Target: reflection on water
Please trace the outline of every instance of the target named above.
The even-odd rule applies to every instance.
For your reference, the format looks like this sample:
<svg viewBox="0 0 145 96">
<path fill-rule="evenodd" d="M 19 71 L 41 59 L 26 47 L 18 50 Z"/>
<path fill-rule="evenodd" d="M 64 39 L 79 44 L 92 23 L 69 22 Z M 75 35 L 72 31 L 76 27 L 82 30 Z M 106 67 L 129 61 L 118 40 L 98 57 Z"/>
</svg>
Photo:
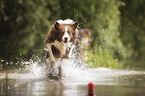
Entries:
<svg viewBox="0 0 145 96">
<path fill-rule="evenodd" d="M 50 79 L 40 77 L 40 78 L 29 73 L 18 73 L 20 72 L 9 73 L 7 79 L 5 79 L 6 73 L 0 73 L 0 96 L 86 96 L 87 92 L 87 85 L 89 82 L 93 82 L 96 84 L 95 91 L 97 96 L 144 96 L 145 94 L 145 72 L 143 71 L 134 71 L 116 70 L 112 70 L 105 68 L 98 68 L 96 69 L 83 69 L 85 70 L 77 69 L 73 69 L 75 73 L 79 72 L 81 73 L 76 74 L 70 74 L 70 76 L 68 76 L 69 73 L 65 73 L 66 77 L 65 77 L 61 80 L 57 81 L 53 80 L 48 80 Z M 78 75 L 76 76 L 71 76 L 72 75 Z"/>
<path fill-rule="evenodd" d="M 15 79 L 11 80 L 6 80 L 2 79 L 0 82 L 1 87 L 0 88 L 0 96 L 63 96 L 63 84 L 61 82 L 57 81 L 40 80 L 13 80 Z"/>
<path fill-rule="evenodd" d="M 89 82 L 94 82 L 96 85 L 95 89 L 96 93 L 97 96 L 144 96 L 145 94 L 145 71 L 119 70 L 112 70 L 107 68 L 103 68 L 89 69 L 85 68 L 85 64 L 81 64 L 81 62 L 77 63 L 76 61 L 72 60 L 66 60 L 61 64 L 63 64 L 62 71 L 63 76 L 62 80 L 50 80 L 47 76 L 46 70 L 45 66 L 38 65 L 38 63 L 36 62 L 26 62 L 24 63 L 28 63 L 32 66 L 29 66 L 23 70 L 15 70 L 6 74 L 6 72 L 1 72 L 0 75 L 0 96 L 86 96 L 88 90 L 87 86 Z"/>
</svg>

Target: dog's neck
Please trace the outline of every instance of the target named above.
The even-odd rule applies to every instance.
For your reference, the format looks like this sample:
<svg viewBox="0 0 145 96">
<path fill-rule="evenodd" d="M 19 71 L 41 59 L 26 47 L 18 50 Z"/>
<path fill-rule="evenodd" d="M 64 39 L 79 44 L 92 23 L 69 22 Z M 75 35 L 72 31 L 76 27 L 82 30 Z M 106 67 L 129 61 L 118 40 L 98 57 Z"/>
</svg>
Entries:
<svg viewBox="0 0 145 96">
<path fill-rule="evenodd" d="M 65 43 L 62 41 L 61 42 L 56 40 L 55 39 L 54 43 L 51 43 L 51 45 L 53 45 L 60 50 L 60 54 L 62 58 L 65 54 L 67 48 L 71 48 L 72 44 L 71 42 Z"/>
</svg>

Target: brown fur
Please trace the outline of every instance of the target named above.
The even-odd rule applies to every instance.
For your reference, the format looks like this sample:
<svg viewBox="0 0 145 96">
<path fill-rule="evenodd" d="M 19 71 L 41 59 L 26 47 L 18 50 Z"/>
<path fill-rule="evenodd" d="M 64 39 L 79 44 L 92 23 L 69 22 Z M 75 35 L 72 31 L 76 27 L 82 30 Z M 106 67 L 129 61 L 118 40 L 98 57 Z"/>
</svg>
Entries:
<svg viewBox="0 0 145 96">
<path fill-rule="evenodd" d="M 48 33 L 45 40 L 45 43 L 51 43 L 55 41 L 55 40 L 60 41 L 62 41 L 61 36 L 63 35 L 64 29 L 65 26 L 69 26 L 69 30 L 71 37 L 71 41 L 69 42 L 75 43 L 76 41 L 77 34 L 75 29 L 76 29 L 78 23 L 76 22 L 73 24 L 72 25 L 68 24 L 69 25 L 63 24 L 59 24 L 56 22 L 55 22 L 52 27 L 51 31 L 49 32 Z"/>
<path fill-rule="evenodd" d="M 53 67 L 55 64 L 57 60 L 65 58 L 71 58 L 71 54 L 74 47 L 75 41 L 76 43 L 77 31 L 76 29 L 78 24 L 79 23 L 75 22 L 72 24 L 60 24 L 57 22 L 56 21 L 53 25 L 51 30 L 47 35 L 45 39 L 45 42 L 47 46 L 46 53 L 48 56 L 45 57 L 48 57 L 49 56 L 49 61 L 52 63 L 48 64 L 47 63 L 48 69 L 49 70 L 54 71 Z M 61 78 L 61 63 L 58 68 L 59 72 L 58 76 L 57 77 Z M 49 77 L 51 77 L 51 75 L 54 75 L 50 73 L 49 72 Z M 67 40 L 63 39 L 66 38 L 67 38 Z M 66 34 L 67 32 L 67 36 Z"/>
</svg>

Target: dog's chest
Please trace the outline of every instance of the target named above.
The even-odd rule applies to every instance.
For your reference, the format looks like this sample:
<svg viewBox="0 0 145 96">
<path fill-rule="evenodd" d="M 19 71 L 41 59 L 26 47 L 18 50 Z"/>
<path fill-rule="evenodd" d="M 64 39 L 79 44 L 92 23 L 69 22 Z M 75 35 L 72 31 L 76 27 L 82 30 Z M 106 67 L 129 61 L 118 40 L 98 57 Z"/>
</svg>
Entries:
<svg viewBox="0 0 145 96">
<path fill-rule="evenodd" d="M 55 41 L 55 42 L 51 44 L 54 45 L 60 52 L 60 57 L 62 57 L 66 54 L 66 50 L 69 48 L 71 48 L 72 44 L 71 42 L 67 43 L 60 42 L 56 40 Z"/>
</svg>

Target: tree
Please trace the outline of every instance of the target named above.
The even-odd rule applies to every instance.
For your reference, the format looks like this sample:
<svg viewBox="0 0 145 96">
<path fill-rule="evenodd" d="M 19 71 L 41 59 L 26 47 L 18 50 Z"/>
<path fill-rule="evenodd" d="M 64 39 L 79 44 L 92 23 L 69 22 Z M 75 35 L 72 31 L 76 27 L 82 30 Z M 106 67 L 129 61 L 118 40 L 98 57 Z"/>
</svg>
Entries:
<svg viewBox="0 0 145 96">
<path fill-rule="evenodd" d="M 9 60 L 14 59 L 19 55 L 21 54 L 23 56 L 28 56 L 31 51 L 33 54 L 33 50 L 36 49 L 41 48 L 39 47 L 43 45 L 42 43 L 45 37 L 45 35 L 48 31 L 49 25 L 50 27 L 50 23 L 48 20 L 49 15 L 50 17 L 51 12 L 48 10 L 47 5 L 47 0 L 36 1 L 34 0 L 24 1 L 26 0 L 16 0 L 15 2 L 12 0 L 3 0 L 0 5 L 0 28 L 1 32 L 0 39 L 0 58 L 2 59 Z"/>
<path fill-rule="evenodd" d="M 144 53 L 145 53 L 144 49 L 145 45 L 144 46 L 145 40 L 145 32 L 144 34 L 145 26 L 145 18 L 144 20 L 145 12 L 144 14 L 145 5 L 144 7 L 145 1 L 143 0 L 138 0 L 140 1 L 132 0 L 131 2 L 126 0 L 122 0 L 125 4 L 125 6 L 123 6 L 120 8 L 121 16 L 121 38 L 123 39 L 121 39 L 128 50 L 129 54 L 130 54 L 130 58 L 134 58 L 134 60 L 136 59 L 140 59 L 144 60 Z"/>
</svg>

